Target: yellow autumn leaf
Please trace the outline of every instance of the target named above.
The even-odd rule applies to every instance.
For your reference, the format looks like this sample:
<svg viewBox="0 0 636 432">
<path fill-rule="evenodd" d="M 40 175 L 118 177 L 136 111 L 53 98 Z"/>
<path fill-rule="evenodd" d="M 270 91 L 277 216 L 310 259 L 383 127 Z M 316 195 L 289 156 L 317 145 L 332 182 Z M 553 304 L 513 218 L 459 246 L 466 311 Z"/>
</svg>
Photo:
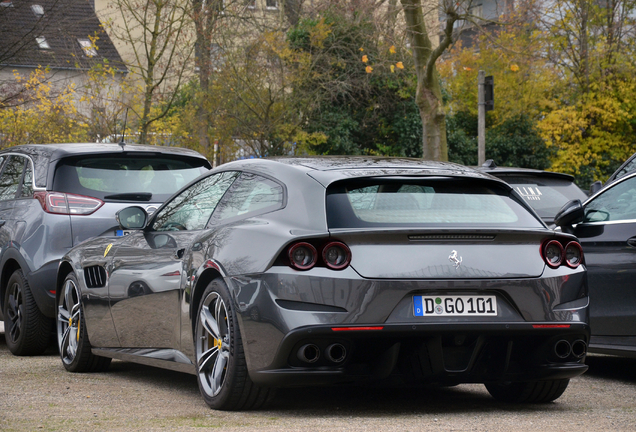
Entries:
<svg viewBox="0 0 636 432">
<path fill-rule="evenodd" d="M 515 64 L 512 64 L 510 67 L 511 71 L 515 72 L 519 71 L 519 66 Z"/>
<path fill-rule="evenodd" d="M 395 70 L 395 66 L 394 65 L 390 65 L 391 74 L 392 72 L 393 74 Z"/>
<path fill-rule="evenodd" d="M 399 69 L 404 69 L 404 67 L 403 62 L 399 61 L 401 62 L 398 62 L 394 65 Z"/>
<path fill-rule="evenodd" d="M 361 52 L 365 50 L 363 49 L 365 48 L 361 47 L 359 49 Z"/>
<path fill-rule="evenodd" d="M 472 69 L 469 67 L 463 67 L 463 70 L 467 71 L 471 71 Z"/>
<path fill-rule="evenodd" d="M 396 49 L 394 45 L 393 45 L 389 48 L 389 52 L 392 54 L 395 54 L 396 53 Z"/>
<path fill-rule="evenodd" d="M 373 69 L 371 66 L 366 66 L 365 71 L 366 69 L 366 73 L 372 73 Z"/>
<path fill-rule="evenodd" d="M 367 55 L 363 55 L 362 58 L 362 62 L 367 63 L 368 61 L 368 57 Z"/>
</svg>

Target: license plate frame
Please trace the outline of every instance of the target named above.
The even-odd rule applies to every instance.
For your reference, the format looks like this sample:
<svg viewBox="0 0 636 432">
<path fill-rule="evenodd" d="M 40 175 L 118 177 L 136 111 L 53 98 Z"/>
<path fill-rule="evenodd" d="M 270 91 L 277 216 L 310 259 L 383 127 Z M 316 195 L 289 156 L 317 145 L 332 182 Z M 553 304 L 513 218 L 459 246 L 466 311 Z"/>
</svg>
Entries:
<svg viewBox="0 0 636 432">
<path fill-rule="evenodd" d="M 497 303 L 497 299 L 495 295 L 413 295 L 413 312 L 416 317 L 436 316 L 440 317 L 445 316 L 461 317 L 470 316 L 497 316 L 498 312 Z"/>
</svg>

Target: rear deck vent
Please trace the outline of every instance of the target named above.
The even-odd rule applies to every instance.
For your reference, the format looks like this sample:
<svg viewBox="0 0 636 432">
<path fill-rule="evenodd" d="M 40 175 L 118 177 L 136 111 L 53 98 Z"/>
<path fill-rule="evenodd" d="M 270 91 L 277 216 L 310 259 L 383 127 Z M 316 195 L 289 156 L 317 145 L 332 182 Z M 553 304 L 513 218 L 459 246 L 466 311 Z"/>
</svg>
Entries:
<svg viewBox="0 0 636 432">
<path fill-rule="evenodd" d="M 96 265 L 95 266 L 85 267 L 84 270 L 85 281 L 88 288 L 97 288 L 104 287 L 106 283 L 106 271 L 102 266 Z"/>
<path fill-rule="evenodd" d="M 466 234 L 432 234 L 428 235 L 408 235 L 409 240 L 416 241 L 446 241 L 450 240 L 467 241 L 491 241 L 495 239 L 496 235 L 488 235 Z"/>
</svg>

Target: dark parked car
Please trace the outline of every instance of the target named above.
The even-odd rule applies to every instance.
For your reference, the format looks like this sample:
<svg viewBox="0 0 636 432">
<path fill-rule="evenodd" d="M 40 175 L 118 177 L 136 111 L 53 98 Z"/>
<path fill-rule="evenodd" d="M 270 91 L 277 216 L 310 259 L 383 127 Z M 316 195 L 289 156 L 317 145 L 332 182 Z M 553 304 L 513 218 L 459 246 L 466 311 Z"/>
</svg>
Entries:
<svg viewBox="0 0 636 432">
<path fill-rule="evenodd" d="M 47 348 L 57 311 L 55 297 L 56 289 L 55 280 L 60 258 L 74 246 L 91 237 L 107 234 L 123 234 L 115 220 L 116 212 L 132 203 L 142 204 L 146 211 L 151 212 L 177 190 L 210 168 L 209 162 L 197 152 L 185 149 L 150 146 L 107 144 L 51 144 L 17 146 L 0 151 L 0 315 L 3 315 L 6 341 L 12 353 L 18 355 L 32 355 L 41 353 Z"/>
<path fill-rule="evenodd" d="M 587 194 L 580 189 L 574 182 L 574 177 L 568 174 L 532 169 L 508 167 L 497 167 L 491 159 L 478 169 L 479 171 L 486 172 L 503 180 L 512 185 L 516 192 L 535 210 L 548 226 L 552 226 L 554 222 L 554 216 L 568 201 L 577 199 L 582 200 L 587 199 Z"/>
<path fill-rule="evenodd" d="M 635 153 L 627 159 L 608 179 L 604 186 L 601 181 L 594 182 L 591 186 L 591 190 L 592 194 L 596 194 L 601 188 L 606 187 L 612 183 L 616 180 L 632 172 L 636 171 L 636 153 Z"/>
<path fill-rule="evenodd" d="M 459 165 L 403 159 L 351 158 L 301 158 L 239 161 L 223 165 L 188 185 L 150 216 L 139 205 L 120 210 L 118 220 L 130 234 L 123 238 L 101 236 L 73 249 L 63 258 L 57 278 L 58 339 L 62 362 L 68 371 L 102 370 L 115 358 L 196 374 L 205 403 L 216 409 L 247 409 L 262 406 L 274 387 L 368 381 L 377 383 L 387 378 L 409 384 L 484 383 L 496 400 L 543 403 L 560 397 L 571 378 L 583 373 L 588 340 L 586 275 L 581 249 L 574 236 L 549 230 L 507 183 Z"/>
<path fill-rule="evenodd" d="M 574 201 L 565 206 L 556 222 L 565 231 L 571 232 L 578 236 L 584 251 L 588 271 L 590 302 L 590 325 L 592 334 L 590 342 L 590 351 L 636 357 L 636 254 L 636 171 L 619 178 L 588 199 L 584 204 Z"/>
</svg>

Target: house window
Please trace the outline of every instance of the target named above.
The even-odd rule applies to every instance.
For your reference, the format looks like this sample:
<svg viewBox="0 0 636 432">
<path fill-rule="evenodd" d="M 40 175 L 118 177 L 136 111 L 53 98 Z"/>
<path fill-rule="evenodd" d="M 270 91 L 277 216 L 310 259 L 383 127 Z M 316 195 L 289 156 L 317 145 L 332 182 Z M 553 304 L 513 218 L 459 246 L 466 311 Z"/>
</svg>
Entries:
<svg viewBox="0 0 636 432">
<path fill-rule="evenodd" d="M 36 41 L 40 49 L 49 49 L 51 48 L 48 42 L 45 37 L 35 37 Z"/>
<path fill-rule="evenodd" d="M 42 17 L 44 14 L 44 10 L 42 5 L 37 4 L 33 4 L 32 6 L 31 4 L 31 8 L 36 17 Z"/>
<path fill-rule="evenodd" d="M 93 57 L 97 55 L 97 52 L 94 46 L 90 40 L 86 39 L 78 39 L 78 41 L 86 56 L 89 57 Z"/>
<path fill-rule="evenodd" d="M 266 5 L 267 9 L 277 9 L 278 7 L 278 1 L 276 0 L 266 0 Z"/>
</svg>

